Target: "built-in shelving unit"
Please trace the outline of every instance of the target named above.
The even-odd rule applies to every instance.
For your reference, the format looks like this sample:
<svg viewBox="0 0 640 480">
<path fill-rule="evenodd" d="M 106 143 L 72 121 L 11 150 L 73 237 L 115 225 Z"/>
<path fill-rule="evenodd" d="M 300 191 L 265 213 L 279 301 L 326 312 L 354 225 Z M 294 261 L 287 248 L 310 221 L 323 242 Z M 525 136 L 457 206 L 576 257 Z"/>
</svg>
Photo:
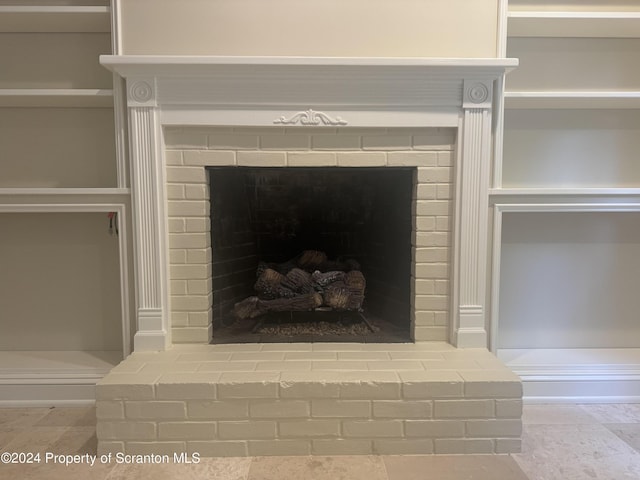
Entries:
<svg viewBox="0 0 640 480">
<path fill-rule="evenodd" d="M 566 0 L 560 3 L 541 0 L 508 0 L 502 56 L 520 58 L 520 68 L 506 79 L 504 99 L 504 143 L 496 158 L 490 200 L 494 213 L 493 223 L 492 350 L 525 380 L 525 397 L 531 401 L 627 401 L 640 399 L 640 305 L 631 285 L 638 285 L 640 266 L 636 259 L 640 251 L 640 165 L 637 160 L 640 145 L 640 67 L 640 7 L 626 0 Z"/>
<path fill-rule="evenodd" d="M 130 352 L 131 338 L 129 288 L 130 247 L 128 241 L 130 199 L 122 141 L 114 133 L 114 124 L 122 121 L 114 107 L 121 87 L 99 63 L 99 54 L 117 53 L 117 39 L 111 35 L 111 7 L 108 0 L 19 1 L 0 1 L 0 59 L 7 71 L 0 83 L 0 211 L 0 245 L 4 254 L 0 282 L 3 286 L 0 352 L 0 406 L 74 404 L 94 401 L 94 384 Z"/>
</svg>

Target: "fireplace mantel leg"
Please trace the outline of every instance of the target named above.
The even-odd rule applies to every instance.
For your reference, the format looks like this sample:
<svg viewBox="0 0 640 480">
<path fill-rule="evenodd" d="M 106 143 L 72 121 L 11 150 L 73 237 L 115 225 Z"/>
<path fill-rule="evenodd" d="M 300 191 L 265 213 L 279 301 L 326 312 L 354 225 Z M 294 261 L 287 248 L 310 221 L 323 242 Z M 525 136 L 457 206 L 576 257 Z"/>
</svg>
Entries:
<svg viewBox="0 0 640 480">
<path fill-rule="evenodd" d="M 158 117 L 159 111 L 155 103 L 155 92 L 153 80 L 127 80 L 128 104 L 134 243 L 137 329 L 134 338 L 134 351 L 149 351 L 164 350 L 171 344 L 169 322 L 168 292 L 166 205 L 164 155 L 162 131 Z"/>
<path fill-rule="evenodd" d="M 488 194 L 491 158 L 491 104 L 492 82 L 465 82 L 463 112 L 458 139 L 458 175 L 457 187 L 459 191 L 456 216 L 457 220 L 455 243 L 454 247 L 460 255 L 454 255 L 458 260 L 454 268 L 454 275 L 457 279 L 457 295 L 454 295 L 454 303 L 451 342 L 461 348 L 487 347 L 487 317 L 486 294 L 488 255 L 487 244 Z"/>
</svg>

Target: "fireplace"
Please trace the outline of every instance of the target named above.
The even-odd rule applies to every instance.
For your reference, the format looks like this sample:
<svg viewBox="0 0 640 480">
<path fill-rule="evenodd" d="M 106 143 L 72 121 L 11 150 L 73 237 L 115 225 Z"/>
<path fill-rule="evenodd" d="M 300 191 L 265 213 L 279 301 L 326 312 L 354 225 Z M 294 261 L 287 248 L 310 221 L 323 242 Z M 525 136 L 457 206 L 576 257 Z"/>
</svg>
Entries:
<svg viewBox="0 0 640 480">
<path fill-rule="evenodd" d="M 284 341 L 410 341 L 410 321 L 412 204 L 415 169 L 404 167 L 372 168 L 337 167 L 311 168 L 212 167 L 208 169 L 210 179 L 213 297 L 213 342 L 251 340 L 251 332 L 256 329 L 253 341 L 267 342 Z M 366 285 L 364 305 L 357 300 L 353 307 L 332 305 L 331 293 L 343 288 L 345 272 L 362 272 Z M 268 312 L 244 322 L 234 319 L 234 305 L 256 294 L 267 300 L 281 299 L 273 304 L 282 313 Z M 277 324 L 316 323 L 316 334 L 297 335 L 295 329 L 282 327 L 280 335 L 259 334 L 256 322 L 271 323 L 273 331 Z M 370 322 L 371 328 L 353 328 L 353 334 L 322 332 L 321 327 L 342 321 L 358 324 Z M 312 292 L 328 298 L 322 304 L 310 308 L 300 301 Z M 292 272 L 302 276 L 299 286 L 281 277 Z M 254 285 L 259 277 L 270 280 L 261 291 L 255 292 Z M 311 278 L 314 272 L 326 273 L 315 283 Z"/>
<path fill-rule="evenodd" d="M 125 78 L 129 128 L 137 319 L 133 353 L 97 386 L 99 451 L 153 452 L 196 451 L 209 455 L 425 453 L 509 453 L 520 451 L 522 388 L 520 380 L 487 350 L 490 329 L 486 280 L 490 265 L 487 246 L 489 168 L 493 142 L 493 90 L 501 88 L 500 77 L 518 62 L 510 59 L 474 59 L 239 57 L 185 57 L 107 56 L 100 61 Z M 402 330 L 402 342 L 376 341 L 319 342 L 309 338 L 293 342 L 210 344 L 226 326 L 226 313 L 251 283 L 249 276 L 260 261 L 280 263 L 307 250 L 322 251 L 335 259 L 353 258 L 367 275 L 364 311 Z M 257 240 L 235 242 L 243 233 Z M 252 188 L 249 200 L 236 196 Z"/>
</svg>

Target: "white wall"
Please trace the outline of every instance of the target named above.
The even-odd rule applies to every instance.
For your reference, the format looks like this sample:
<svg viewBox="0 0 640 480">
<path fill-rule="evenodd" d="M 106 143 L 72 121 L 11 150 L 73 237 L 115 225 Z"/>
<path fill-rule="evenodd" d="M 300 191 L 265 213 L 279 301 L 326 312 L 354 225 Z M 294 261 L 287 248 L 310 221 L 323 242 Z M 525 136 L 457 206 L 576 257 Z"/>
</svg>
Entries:
<svg viewBox="0 0 640 480">
<path fill-rule="evenodd" d="M 637 347 L 640 336 L 638 317 L 640 310 L 640 298 L 637 279 L 640 271 L 640 213 L 513 213 L 504 215 L 503 225 L 500 300 L 499 348 L 542 348 Z"/>
<path fill-rule="evenodd" d="M 286 55 L 329 56 L 361 56 L 496 57 L 497 0 L 223 0 L 122 0 L 122 33 L 124 54 L 174 54 L 272 56 Z"/>
</svg>

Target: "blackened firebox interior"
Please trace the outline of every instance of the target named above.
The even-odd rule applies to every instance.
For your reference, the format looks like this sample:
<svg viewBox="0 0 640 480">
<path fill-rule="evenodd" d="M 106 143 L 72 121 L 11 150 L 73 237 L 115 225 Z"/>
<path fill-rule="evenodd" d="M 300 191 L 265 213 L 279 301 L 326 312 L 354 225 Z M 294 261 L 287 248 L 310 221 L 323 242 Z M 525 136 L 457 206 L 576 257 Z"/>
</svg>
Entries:
<svg viewBox="0 0 640 480">
<path fill-rule="evenodd" d="M 297 341 L 348 341 L 375 342 L 410 341 L 410 298 L 413 168 L 285 168 L 209 167 L 213 282 L 213 343 Z M 236 304 L 259 295 L 254 288 L 258 275 L 268 267 L 287 273 L 282 264 L 294 266 L 304 253 L 326 256 L 330 265 L 349 265 L 343 270 L 358 269 L 367 281 L 361 308 L 347 311 L 325 307 L 286 311 L 287 299 L 279 299 L 276 304 L 285 304 L 285 311 L 270 312 L 251 318 L 238 319 Z M 306 265 L 307 275 L 313 274 L 314 267 Z M 314 283 L 315 289 L 306 290 L 315 294 L 319 287 Z"/>
</svg>

